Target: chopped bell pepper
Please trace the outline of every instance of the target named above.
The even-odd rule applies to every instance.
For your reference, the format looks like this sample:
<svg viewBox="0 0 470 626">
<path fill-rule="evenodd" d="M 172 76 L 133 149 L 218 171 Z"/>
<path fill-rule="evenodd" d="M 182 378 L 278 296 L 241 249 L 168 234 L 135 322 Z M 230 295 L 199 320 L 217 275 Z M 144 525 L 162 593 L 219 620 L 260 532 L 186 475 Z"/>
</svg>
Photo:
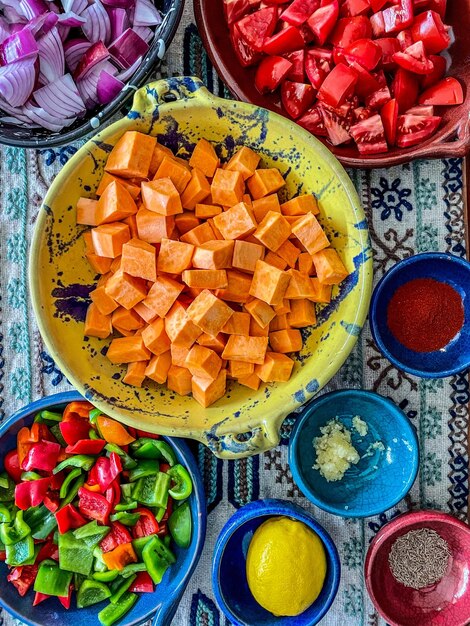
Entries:
<svg viewBox="0 0 470 626">
<path fill-rule="evenodd" d="M 146 565 L 142 562 L 138 562 L 136 563 L 132 563 L 125 566 L 120 572 L 120 574 L 123 579 L 127 579 L 128 577 L 132 576 L 137 573 L 142 571 L 146 571 Z"/>
<path fill-rule="evenodd" d="M 23 467 L 23 462 L 32 444 L 31 435 L 29 428 L 25 427 L 20 429 L 17 435 L 17 446 L 18 458 L 20 467 Z"/>
<path fill-rule="evenodd" d="M 150 576 L 147 571 L 142 571 L 137 574 L 135 579 L 129 589 L 130 592 L 145 593 L 154 593 L 154 585 L 152 580 Z"/>
<path fill-rule="evenodd" d="M 146 537 L 155 534 L 159 533 L 159 525 L 153 513 L 148 509 L 143 507 L 139 507 L 136 511 L 140 514 L 140 519 L 136 524 L 133 529 L 133 534 L 134 538 L 142 537 Z"/>
<path fill-rule="evenodd" d="M 57 512 L 59 508 L 60 504 L 60 499 L 59 492 L 49 490 L 44 498 L 44 504 L 49 511 L 53 513 Z"/>
<path fill-rule="evenodd" d="M 134 482 L 139 479 L 143 477 L 153 475 L 159 473 L 159 465 L 157 460 L 151 459 L 144 459 L 139 462 L 136 467 L 131 469 L 129 472 L 129 482 Z"/>
<path fill-rule="evenodd" d="M 175 465 L 177 461 L 176 455 L 170 445 L 164 441 L 147 438 L 138 438 L 130 447 L 135 458 L 152 459 L 158 459 L 166 462 L 171 466 Z"/>
<path fill-rule="evenodd" d="M 61 505 L 64 506 L 72 502 L 76 497 L 80 488 L 83 486 L 86 478 L 86 476 L 82 474 L 77 477 L 68 489 L 68 492 L 65 498 L 61 501 Z"/>
<path fill-rule="evenodd" d="M 190 475 L 186 468 L 180 464 L 176 464 L 168 470 L 168 475 L 170 477 L 174 484 L 169 490 L 169 495 L 175 500 L 183 500 L 191 495 L 193 487 Z"/>
<path fill-rule="evenodd" d="M 22 470 L 20 466 L 18 453 L 16 449 L 14 449 L 7 453 L 4 459 L 4 466 L 5 470 L 12 480 L 16 483 L 20 482 L 21 478 Z"/>
<path fill-rule="evenodd" d="M 190 506 L 188 501 L 181 504 L 172 514 L 168 521 L 168 525 L 171 535 L 176 543 L 179 547 L 187 549 L 191 543 L 192 525 L 192 519 Z"/>
<path fill-rule="evenodd" d="M 142 557 L 150 576 L 155 584 L 160 584 L 166 569 L 177 560 L 173 554 L 157 536 L 153 536 L 144 547 L 142 553 Z"/>
<path fill-rule="evenodd" d="M 58 561 L 59 557 L 58 547 L 53 541 L 48 541 L 42 545 L 36 559 L 35 563 L 38 564 L 47 559 L 51 559 L 57 561 Z"/>
<path fill-rule="evenodd" d="M 91 606 L 111 597 L 111 592 L 107 586 L 103 583 L 95 580 L 85 579 L 81 585 L 77 593 L 77 608 L 83 608 Z"/>
<path fill-rule="evenodd" d="M 109 458 L 107 457 L 99 457 L 90 472 L 87 483 L 93 485 L 99 484 L 100 490 L 104 493 L 122 470 L 122 464 L 120 458 L 116 453 L 112 452 Z"/>
<path fill-rule="evenodd" d="M 56 562 L 52 560 L 45 560 L 40 564 L 34 585 L 34 591 L 54 596 L 68 596 L 70 584 L 72 580 L 73 574 L 70 572 L 62 570 Z"/>
<path fill-rule="evenodd" d="M 36 470 L 43 470 L 49 472 L 55 468 L 61 449 L 60 444 L 58 443 L 45 440 L 41 440 L 38 442 L 32 444 L 26 454 L 22 464 L 22 468 L 27 471 Z"/>
<path fill-rule="evenodd" d="M 69 533 L 60 534 L 58 538 L 59 556 L 59 564 L 62 569 L 86 576 L 91 574 L 94 559 L 92 549 L 82 540 L 75 537 L 72 531 L 67 532 Z"/>
<path fill-rule="evenodd" d="M 102 626 L 111 626 L 116 622 L 120 620 L 124 615 L 130 611 L 137 600 L 138 596 L 132 593 L 126 592 L 121 598 L 120 602 L 117 604 L 111 604 L 111 603 L 99 612 L 98 618 Z"/>
<path fill-rule="evenodd" d="M 58 511 L 55 515 L 60 535 L 68 532 L 69 530 L 78 528 L 87 524 L 86 520 L 81 514 L 73 505 L 69 503 Z"/>
<path fill-rule="evenodd" d="M 0 504 L 0 523 L 9 523 L 12 519 L 12 515 L 11 506 L 10 508 L 5 505 L 1 503 Z"/>
<path fill-rule="evenodd" d="M 110 527 L 101 525 L 98 525 L 97 521 L 93 520 L 85 525 L 73 531 L 74 536 L 78 539 L 83 540 L 89 547 L 94 548 L 110 531 Z"/>
<path fill-rule="evenodd" d="M 74 446 L 79 441 L 88 439 L 89 425 L 88 421 L 78 417 L 71 417 L 70 421 L 64 421 L 60 422 L 59 427 L 63 438 L 69 446 Z"/>
<path fill-rule="evenodd" d="M 92 577 L 96 580 L 107 583 L 110 582 L 114 581 L 120 574 L 118 570 L 108 570 L 101 572 L 97 571 L 92 574 Z"/>
<path fill-rule="evenodd" d="M 132 544 L 139 560 L 140 562 L 142 559 L 142 555 L 143 549 L 145 546 L 150 540 L 154 535 L 151 535 L 147 536 L 134 538 L 132 541 Z"/>
<path fill-rule="evenodd" d="M 111 515 L 110 517 L 110 521 L 115 522 L 117 521 L 127 526 L 134 526 L 138 521 L 140 517 L 140 513 L 136 512 L 132 513 L 126 511 L 122 511 Z"/>
<path fill-rule="evenodd" d="M 103 438 L 109 443 L 112 443 L 120 446 L 132 443 L 136 439 L 131 436 L 123 425 L 116 421 L 104 415 L 98 415 L 96 418 L 96 423 L 98 430 Z"/>
<path fill-rule="evenodd" d="M 104 447 L 106 443 L 104 439 L 82 439 L 77 441 L 74 445 L 68 445 L 66 449 L 66 454 L 75 454 L 96 455 L 100 454 Z"/>
<path fill-rule="evenodd" d="M 14 500 L 15 496 L 15 484 L 6 472 L 0 474 L 0 479 L 2 483 L 0 486 L 0 502 L 10 502 Z"/>
<path fill-rule="evenodd" d="M 31 534 L 31 530 L 28 524 L 23 519 L 24 512 L 20 509 L 16 514 L 12 523 L 8 524 L 3 522 L 0 526 L 0 541 L 6 546 L 14 544 Z"/>
<path fill-rule="evenodd" d="M 143 504 L 148 506 L 166 508 L 168 497 L 168 492 L 171 480 L 169 475 L 164 473 L 159 472 L 158 474 L 139 479 L 135 484 L 132 494 L 134 499 Z"/>
<path fill-rule="evenodd" d="M 34 419 L 35 423 L 43 423 L 48 421 L 59 422 L 62 420 L 62 414 L 45 410 L 43 410 L 36 415 Z"/>
<path fill-rule="evenodd" d="M 43 440 L 56 443 L 55 438 L 46 424 L 42 423 L 33 423 L 30 430 L 30 438 L 32 442 L 39 442 Z"/>
<path fill-rule="evenodd" d="M 53 469 L 53 474 L 56 474 L 68 467 L 76 467 L 84 469 L 86 471 L 90 470 L 94 463 L 96 459 L 92 456 L 88 455 L 76 455 L 68 458 L 63 461 Z"/>
<path fill-rule="evenodd" d="M 129 587 L 132 585 L 136 578 L 136 574 L 132 574 L 132 575 L 122 581 L 120 584 L 110 597 L 110 602 L 113 604 L 117 604 L 120 600 L 124 593 L 128 591 Z"/>
<path fill-rule="evenodd" d="M 121 544 L 109 552 L 103 553 L 103 560 L 109 569 L 114 569 L 121 570 L 128 564 L 137 562 L 137 557 L 131 542 L 123 544 Z"/>
<path fill-rule="evenodd" d="M 72 582 L 69 587 L 68 595 L 66 596 L 60 596 L 58 597 L 59 601 L 65 609 L 69 609 L 70 608 L 73 591 L 74 587 Z"/>
<path fill-rule="evenodd" d="M 112 483 L 108 489 L 106 490 L 105 495 L 106 499 L 110 502 L 113 508 L 117 504 L 121 501 L 121 490 L 119 482 L 119 476 Z"/>
<path fill-rule="evenodd" d="M 61 499 L 65 498 L 68 492 L 68 488 L 71 483 L 77 476 L 81 475 L 81 468 L 73 468 L 67 475 L 64 480 L 60 488 L 60 494 L 59 494 Z"/>
<path fill-rule="evenodd" d="M 78 507 L 80 512 L 86 517 L 90 519 L 94 519 L 104 524 L 107 524 L 112 507 L 111 503 L 101 494 L 93 492 L 81 487 L 78 492 L 79 498 L 79 503 Z"/>
<path fill-rule="evenodd" d="M 123 469 L 128 470 L 132 469 L 132 468 L 137 466 L 137 462 L 130 456 L 121 447 L 116 444 L 111 443 L 107 443 L 105 448 L 109 453 L 113 452 L 119 455 L 121 459 Z"/>
<path fill-rule="evenodd" d="M 48 510 L 43 504 L 37 507 L 29 509 L 24 513 L 24 518 L 27 524 L 30 526 L 33 539 L 40 540 L 44 540 L 57 528 L 57 523 L 54 514 Z"/>
<path fill-rule="evenodd" d="M 12 545 L 6 545 L 6 563 L 11 566 L 27 565 L 34 564 L 29 562 L 34 558 L 35 554 L 34 540 L 31 534 L 30 534 Z"/>
<path fill-rule="evenodd" d="M 137 501 L 126 501 L 128 502 L 123 502 L 115 505 L 114 510 L 117 512 L 121 511 L 125 511 L 137 509 L 139 505 Z"/>
<path fill-rule="evenodd" d="M 32 471 L 25 471 L 27 472 L 22 472 L 21 477 L 21 481 L 25 481 L 38 480 L 44 477 L 42 476 L 36 472 Z"/>
<path fill-rule="evenodd" d="M 129 532 L 124 525 L 118 522 L 111 522 L 111 532 L 100 542 L 100 547 L 103 552 L 109 552 L 115 549 L 118 545 L 131 542 L 132 538 Z"/>
<path fill-rule="evenodd" d="M 64 438 L 63 437 L 60 429 L 60 425 L 58 422 L 57 424 L 53 424 L 50 428 L 51 433 L 54 435 L 56 441 L 64 448 L 68 445 Z M 59 456 L 59 460 L 63 460 L 60 458 Z"/>
<path fill-rule="evenodd" d="M 79 417 L 83 419 L 88 419 L 90 412 L 94 410 L 93 405 L 86 401 L 73 401 L 65 407 L 63 412 L 62 419 L 63 422 L 67 422 L 73 417 Z"/>
<path fill-rule="evenodd" d="M 41 479 L 24 482 L 17 484 L 15 488 L 15 503 L 17 507 L 23 510 L 26 510 L 32 507 L 36 507 L 42 503 L 49 487 L 50 478 L 46 477 Z"/>
<path fill-rule="evenodd" d="M 35 592 L 35 596 L 33 602 L 33 606 L 37 606 L 38 605 L 47 599 L 51 597 L 53 597 L 48 594 L 41 593 L 39 592 Z"/>
<path fill-rule="evenodd" d="M 24 566 L 14 567 L 7 576 L 7 580 L 13 584 L 22 598 L 28 591 L 36 578 L 38 570 L 38 565 L 28 565 Z"/>
</svg>

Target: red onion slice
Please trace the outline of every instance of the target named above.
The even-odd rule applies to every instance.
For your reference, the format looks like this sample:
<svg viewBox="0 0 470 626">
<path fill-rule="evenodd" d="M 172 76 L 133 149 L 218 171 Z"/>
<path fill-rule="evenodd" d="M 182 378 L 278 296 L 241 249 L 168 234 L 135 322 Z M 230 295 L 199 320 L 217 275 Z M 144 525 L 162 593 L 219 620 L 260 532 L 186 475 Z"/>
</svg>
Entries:
<svg viewBox="0 0 470 626">
<path fill-rule="evenodd" d="M 48 11 L 48 8 L 46 4 L 43 0 L 20 0 L 19 5 L 19 9 L 24 16 L 29 20 L 30 20 Z"/>
<path fill-rule="evenodd" d="M 102 71 L 105 71 L 112 75 L 116 73 L 116 69 L 111 62 L 105 60 L 93 67 L 81 80 L 77 81 L 77 87 L 84 102 L 87 108 L 94 108 L 99 102 L 97 91 L 99 78 Z"/>
<path fill-rule="evenodd" d="M 34 87 L 36 79 L 35 59 L 25 59 L 0 67 L 0 94 L 11 106 L 16 107 L 22 106 L 28 99 Z"/>
<path fill-rule="evenodd" d="M 81 14 L 88 5 L 88 0 L 62 0 L 62 5 L 65 12 L 73 12 L 77 14 Z"/>
<path fill-rule="evenodd" d="M 49 114 L 61 118 L 69 118 L 75 116 L 85 111 L 85 105 L 74 81 L 70 74 L 66 74 L 53 82 L 35 91 L 33 95 L 35 102 Z"/>
<path fill-rule="evenodd" d="M 39 66 L 40 70 L 39 79 L 40 83 L 44 85 L 55 80 L 64 75 L 65 69 L 65 59 L 63 45 L 60 36 L 56 27 L 54 28 L 38 40 L 39 56 Z"/>
<path fill-rule="evenodd" d="M 149 48 L 148 44 L 135 32 L 129 28 L 116 40 L 109 46 L 109 51 L 111 55 L 119 64 L 124 69 L 129 67 L 134 64 L 137 58 L 145 55 Z"/>
<path fill-rule="evenodd" d="M 99 76 L 97 84 L 97 94 L 98 100 L 101 105 L 109 104 L 120 92 L 124 86 L 124 82 L 109 73 L 106 70 L 102 70 Z"/>
<path fill-rule="evenodd" d="M 74 122 L 76 118 L 63 118 L 52 115 L 40 107 L 34 106 L 31 102 L 27 102 L 23 108 L 23 112 L 29 119 L 45 128 L 54 132 L 59 132 L 65 127 L 69 126 Z"/>
<path fill-rule="evenodd" d="M 116 78 L 120 79 L 121 81 L 125 82 L 132 77 L 137 70 L 140 65 L 142 61 L 142 57 L 138 57 L 134 63 L 133 64 L 133 65 L 128 68 L 117 74 L 116 73 Z"/>
<path fill-rule="evenodd" d="M 111 33 L 110 40 L 113 41 L 119 37 L 126 29 L 130 27 L 130 23 L 127 11 L 125 9 L 117 7 L 105 7 L 110 19 L 111 29 Z"/>
<path fill-rule="evenodd" d="M 91 45 L 87 51 L 83 55 L 74 74 L 75 80 L 80 80 L 96 65 L 109 58 L 109 52 L 105 45 L 100 41 Z"/>
<path fill-rule="evenodd" d="M 95 0 L 95 3 L 87 7 L 80 15 L 86 19 L 86 21 L 83 25 L 82 29 L 86 37 L 93 43 L 100 41 L 104 42 L 105 44 L 109 41 L 111 32 L 111 26 L 109 17 L 105 9 L 100 0 Z"/>
<path fill-rule="evenodd" d="M 9 25 L 4 18 L 0 16 L 0 43 L 3 43 L 10 35 L 10 29 Z"/>
<path fill-rule="evenodd" d="M 65 43 L 64 48 L 66 65 L 72 74 L 76 69 L 81 59 L 86 52 L 92 45 L 88 40 L 84 39 L 72 39 Z"/>
<path fill-rule="evenodd" d="M 22 29 L 9 37 L 0 45 L 0 63 L 4 65 L 24 59 L 33 57 L 36 58 L 38 51 L 38 46 L 34 37 L 28 28 L 22 28 Z"/>
<path fill-rule="evenodd" d="M 67 26 L 73 28 L 78 28 L 82 27 L 86 20 L 85 18 L 71 11 L 63 13 L 58 16 L 59 25 L 63 26 Z"/>
<path fill-rule="evenodd" d="M 155 26 L 161 24 L 162 20 L 160 13 L 152 1 L 153 0 L 136 0 L 133 21 L 133 26 Z"/>
</svg>

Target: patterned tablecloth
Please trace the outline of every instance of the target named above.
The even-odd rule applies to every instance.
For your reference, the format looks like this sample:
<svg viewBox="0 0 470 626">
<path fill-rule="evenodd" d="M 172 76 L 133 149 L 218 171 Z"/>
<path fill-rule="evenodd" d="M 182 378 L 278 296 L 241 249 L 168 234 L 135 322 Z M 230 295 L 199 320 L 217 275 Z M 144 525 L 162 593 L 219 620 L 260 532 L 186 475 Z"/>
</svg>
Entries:
<svg viewBox="0 0 470 626">
<path fill-rule="evenodd" d="M 421 462 L 419 475 L 409 495 L 393 509 L 366 520 L 344 520 L 315 509 L 302 495 L 293 481 L 287 462 L 287 443 L 295 416 L 286 419 L 282 432 L 282 445 L 260 456 L 234 462 L 221 462 L 202 446 L 194 446 L 205 485 L 209 511 L 207 539 L 202 557 L 173 622 L 175 626 L 216 626 L 228 624 L 215 603 L 210 582 L 211 558 L 216 537 L 225 522 L 235 510 L 252 500 L 268 497 L 292 499 L 313 512 L 332 535 L 341 554 L 342 576 L 340 588 L 332 609 L 322 621 L 323 625 L 374 626 L 382 624 L 367 597 L 362 572 L 363 559 L 370 540 L 381 527 L 400 512 L 427 507 L 448 511 L 466 521 L 468 512 L 468 442 L 469 388 L 467 375 L 457 375 L 444 380 L 422 381 L 399 371 L 383 358 L 372 340 L 367 323 L 355 349 L 341 370 L 328 386 L 328 390 L 346 387 L 371 389 L 393 399 L 405 412 L 418 431 L 421 451 Z M 30 238 L 40 203 L 55 174 L 77 149 L 77 145 L 36 151 L 2 148 L 1 170 L 0 247 L 1 330 L 0 343 L 0 417 L 4 418 L 20 407 L 41 396 L 71 387 L 45 351 L 32 314 L 27 288 L 27 257 Z M 373 248 L 375 282 L 399 260 L 418 252 L 441 250 L 465 257 L 463 177 L 463 162 L 457 158 L 441 161 L 420 161 L 386 170 L 350 172 L 368 217 Z M 219 95 L 229 94 L 218 80 L 202 47 L 189 5 L 161 71 L 163 75 L 187 74 L 200 76 L 209 88 Z M 3 612 L 3 623 L 8 626 L 13 620 Z"/>
</svg>

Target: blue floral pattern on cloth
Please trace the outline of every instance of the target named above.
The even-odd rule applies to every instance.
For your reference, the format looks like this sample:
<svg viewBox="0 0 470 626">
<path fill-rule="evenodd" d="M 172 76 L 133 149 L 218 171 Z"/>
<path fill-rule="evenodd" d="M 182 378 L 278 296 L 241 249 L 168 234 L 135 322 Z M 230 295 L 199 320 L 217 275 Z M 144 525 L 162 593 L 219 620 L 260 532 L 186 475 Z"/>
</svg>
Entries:
<svg viewBox="0 0 470 626">
<path fill-rule="evenodd" d="M 412 211 L 414 206 L 407 200 L 411 195 L 411 189 L 402 186 L 400 178 L 396 178 L 390 182 L 385 177 L 381 177 L 378 186 L 371 188 L 371 194 L 375 198 L 372 202 L 372 208 L 381 210 L 380 218 L 384 221 L 393 215 L 400 223 L 403 219 L 404 211 Z"/>
</svg>

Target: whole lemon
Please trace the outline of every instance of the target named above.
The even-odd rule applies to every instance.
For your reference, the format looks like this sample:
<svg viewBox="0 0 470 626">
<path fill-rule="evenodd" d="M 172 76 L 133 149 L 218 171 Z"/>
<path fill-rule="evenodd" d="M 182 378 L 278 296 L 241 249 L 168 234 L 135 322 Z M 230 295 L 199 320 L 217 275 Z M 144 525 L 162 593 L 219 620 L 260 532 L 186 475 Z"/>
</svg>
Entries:
<svg viewBox="0 0 470 626">
<path fill-rule="evenodd" d="M 248 585 L 256 601 L 264 608 L 276 616 L 296 616 L 303 612 L 313 603 L 320 593 L 324 583 L 327 567 L 324 546 L 318 535 L 303 523 L 286 517 L 274 517 L 261 524 L 255 532 L 249 546 L 246 562 L 246 570 Z"/>
</svg>

